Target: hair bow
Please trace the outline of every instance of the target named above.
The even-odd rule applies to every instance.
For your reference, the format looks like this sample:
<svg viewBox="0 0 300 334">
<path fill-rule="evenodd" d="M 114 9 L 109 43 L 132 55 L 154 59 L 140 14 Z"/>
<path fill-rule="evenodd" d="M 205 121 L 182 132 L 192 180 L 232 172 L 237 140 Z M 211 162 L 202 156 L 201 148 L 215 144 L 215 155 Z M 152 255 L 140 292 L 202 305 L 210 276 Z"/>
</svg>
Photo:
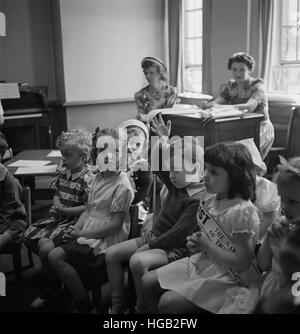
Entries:
<svg viewBox="0 0 300 334">
<path fill-rule="evenodd" d="M 289 171 L 295 174 L 300 177 L 300 168 L 295 167 L 290 164 L 284 157 L 280 156 L 279 155 L 280 165 L 278 167 L 280 171 Z"/>
</svg>

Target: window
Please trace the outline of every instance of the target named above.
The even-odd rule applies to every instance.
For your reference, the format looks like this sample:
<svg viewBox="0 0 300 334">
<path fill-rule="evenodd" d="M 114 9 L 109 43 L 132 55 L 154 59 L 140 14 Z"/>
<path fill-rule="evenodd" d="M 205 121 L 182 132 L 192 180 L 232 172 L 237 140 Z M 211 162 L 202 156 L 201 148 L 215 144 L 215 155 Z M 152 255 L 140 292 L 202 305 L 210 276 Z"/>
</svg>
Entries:
<svg viewBox="0 0 300 334">
<path fill-rule="evenodd" d="M 185 0 L 184 3 L 184 73 L 183 87 L 185 92 L 202 93 L 202 51 L 203 29 L 202 25 L 203 1 L 201 0 Z"/>
<path fill-rule="evenodd" d="M 299 94 L 300 92 L 299 84 L 300 80 L 300 0 L 280 0 L 277 7 L 277 26 L 279 26 L 279 36 L 278 43 L 279 41 L 278 53 L 279 55 L 276 64 L 273 68 L 273 89 L 283 91 L 290 93 Z"/>
</svg>

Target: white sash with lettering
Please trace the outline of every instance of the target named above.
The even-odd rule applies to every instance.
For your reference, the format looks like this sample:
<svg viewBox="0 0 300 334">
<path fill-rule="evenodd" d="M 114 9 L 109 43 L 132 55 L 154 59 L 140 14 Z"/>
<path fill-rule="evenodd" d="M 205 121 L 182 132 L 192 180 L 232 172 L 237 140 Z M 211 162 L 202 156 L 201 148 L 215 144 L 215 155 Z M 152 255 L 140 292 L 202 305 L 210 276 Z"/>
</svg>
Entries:
<svg viewBox="0 0 300 334">
<path fill-rule="evenodd" d="M 197 221 L 202 233 L 204 233 L 214 244 L 227 251 L 235 252 L 235 246 L 233 242 L 226 232 L 220 227 L 215 218 L 211 215 L 200 205 L 197 214 Z M 232 269 L 228 268 L 228 272 L 240 282 L 244 286 L 248 287 L 260 278 L 261 274 L 254 260 L 253 260 L 251 265 L 246 271 L 240 272 L 235 271 Z"/>
</svg>

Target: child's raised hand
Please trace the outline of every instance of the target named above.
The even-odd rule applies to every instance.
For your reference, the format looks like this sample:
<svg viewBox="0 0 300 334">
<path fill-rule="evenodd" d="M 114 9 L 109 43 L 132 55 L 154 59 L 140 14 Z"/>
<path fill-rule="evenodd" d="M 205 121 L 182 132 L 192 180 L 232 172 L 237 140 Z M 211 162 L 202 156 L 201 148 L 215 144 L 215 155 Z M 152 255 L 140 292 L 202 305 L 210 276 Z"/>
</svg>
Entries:
<svg viewBox="0 0 300 334">
<path fill-rule="evenodd" d="M 151 129 L 154 133 L 161 137 L 161 136 L 165 136 L 169 137 L 171 132 L 171 123 L 170 119 L 167 123 L 167 125 L 165 124 L 161 114 L 156 115 L 158 116 L 153 117 L 151 121 L 150 120 Z"/>
</svg>

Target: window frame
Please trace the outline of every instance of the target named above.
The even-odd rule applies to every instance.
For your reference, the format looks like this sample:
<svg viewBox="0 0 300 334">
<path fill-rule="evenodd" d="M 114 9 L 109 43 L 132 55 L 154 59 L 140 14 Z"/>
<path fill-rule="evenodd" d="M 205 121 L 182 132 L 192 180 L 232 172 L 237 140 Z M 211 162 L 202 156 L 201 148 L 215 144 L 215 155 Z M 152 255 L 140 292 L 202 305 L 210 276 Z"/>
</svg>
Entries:
<svg viewBox="0 0 300 334">
<path fill-rule="evenodd" d="M 202 93 L 203 89 L 203 0 L 201 2 L 201 7 L 195 7 L 191 9 L 187 9 L 187 1 L 183 0 L 183 13 L 182 17 L 183 23 L 183 27 L 182 31 L 183 37 L 183 47 L 182 51 L 183 67 L 183 82 L 182 86 L 183 90 L 183 93 Z M 201 12 L 202 20 L 202 35 L 200 36 L 187 37 L 187 18 L 186 20 L 187 13 L 196 12 L 197 12 L 199 11 Z M 200 40 L 201 44 L 202 62 L 201 64 L 195 63 L 194 64 L 188 63 L 186 61 L 187 50 L 186 49 L 186 41 L 188 40 Z M 193 90 L 187 89 L 186 86 L 186 82 L 185 71 L 192 69 L 200 70 L 202 74 L 201 81 L 201 92 Z"/>
<path fill-rule="evenodd" d="M 279 53 L 280 65 L 300 65 L 300 45 L 299 47 L 300 39 L 300 0 L 297 0 L 297 13 L 299 13 L 297 16 L 297 22 L 296 27 L 297 31 L 296 42 L 296 60 L 283 60 L 282 55 L 283 57 L 283 49 L 282 44 L 283 30 L 284 28 L 295 27 L 290 25 L 283 26 L 283 15 L 281 14 L 279 18 L 280 30 L 279 45 L 280 45 L 279 49 Z M 281 0 L 280 3 L 280 12 L 283 13 L 283 4 L 284 4 L 283 0 Z"/>
</svg>

